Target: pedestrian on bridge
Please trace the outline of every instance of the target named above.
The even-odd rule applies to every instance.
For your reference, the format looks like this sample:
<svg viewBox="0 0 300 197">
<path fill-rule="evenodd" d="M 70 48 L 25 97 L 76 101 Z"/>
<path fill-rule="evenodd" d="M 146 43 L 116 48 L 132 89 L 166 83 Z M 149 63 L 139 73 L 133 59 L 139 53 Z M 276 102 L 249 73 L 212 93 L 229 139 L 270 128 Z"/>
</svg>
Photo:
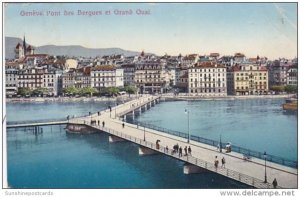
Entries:
<svg viewBox="0 0 300 197">
<path fill-rule="evenodd" d="M 192 153 L 191 148 L 189 145 L 188 150 L 188 154 L 191 155 L 191 151 Z"/>
<path fill-rule="evenodd" d="M 276 178 L 275 178 L 272 183 L 273 187 L 276 188 L 277 188 L 278 183 L 277 182 Z"/>
<path fill-rule="evenodd" d="M 226 164 L 224 156 L 221 161 L 222 161 L 222 166 L 220 166 L 225 168 L 225 162 Z"/>
<path fill-rule="evenodd" d="M 180 145 L 179 152 L 179 157 L 183 156 L 182 155 L 182 147 Z"/>
<path fill-rule="evenodd" d="M 217 156 L 215 156 L 215 159 L 214 164 L 217 169 L 219 162 Z"/>
<path fill-rule="evenodd" d="M 122 124 L 122 128 L 126 127 L 125 126 L 124 121 Z"/>
<path fill-rule="evenodd" d="M 184 151 L 185 151 L 185 155 L 183 156 L 185 156 L 189 155 L 187 153 L 187 146 L 185 146 Z"/>
<path fill-rule="evenodd" d="M 103 120 L 102 125 L 104 128 L 105 126 L 105 122 Z"/>
</svg>

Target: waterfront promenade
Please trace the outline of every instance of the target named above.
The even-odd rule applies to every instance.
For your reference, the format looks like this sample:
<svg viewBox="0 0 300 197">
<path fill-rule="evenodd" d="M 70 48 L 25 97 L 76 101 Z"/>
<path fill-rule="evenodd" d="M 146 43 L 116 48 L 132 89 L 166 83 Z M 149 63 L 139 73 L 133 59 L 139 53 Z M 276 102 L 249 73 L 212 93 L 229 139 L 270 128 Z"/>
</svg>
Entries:
<svg viewBox="0 0 300 197">
<path fill-rule="evenodd" d="M 89 127 L 99 131 L 103 131 L 111 134 L 110 139 L 111 142 L 116 142 L 126 140 L 140 145 L 139 153 L 143 155 L 159 153 L 176 158 L 185 162 L 184 171 L 187 174 L 196 172 L 204 173 L 205 170 L 211 171 L 252 186 L 256 188 L 272 188 L 272 182 L 276 177 L 278 184 L 278 186 L 282 188 L 297 188 L 297 179 L 298 173 L 297 169 L 270 162 L 267 161 L 267 165 L 266 169 L 267 175 L 267 183 L 264 183 L 265 173 L 265 161 L 257 158 L 252 158 L 246 162 L 243 158 L 243 155 L 235 152 L 227 153 L 224 151 L 221 153 L 213 146 L 193 141 L 188 144 L 186 139 L 168 134 L 155 130 L 123 122 L 121 117 L 129 113 L 141 113 L 149 107 L 157 104 L 160 98 L 159 96 L 143 96 L 128 102 L 106 110 L 86 116 L 70 119 L 68 123 L 75 125 L 80 125 Z M 192 155 L 179 157 L 178 154 L 171 154 L 171 149 L 176 143 L 184 149 L 185 146 L 190 146 L 192 150 Z M 217 168 L 213 165 L 215 158 L 216 155 L 219 161 L 219 165 Z M 221 160 L 224 156 L 226 163 L 225 167 L 221 167 Z M 160 147 L 157 150 L 156 143 L 159 140 Z M 103 127 L 102 122 L 106 122 Z M 169 149 L 166 150 L 167 145 Z M 125 124 L 123 129 L 123 123 Z"/>
</svg>

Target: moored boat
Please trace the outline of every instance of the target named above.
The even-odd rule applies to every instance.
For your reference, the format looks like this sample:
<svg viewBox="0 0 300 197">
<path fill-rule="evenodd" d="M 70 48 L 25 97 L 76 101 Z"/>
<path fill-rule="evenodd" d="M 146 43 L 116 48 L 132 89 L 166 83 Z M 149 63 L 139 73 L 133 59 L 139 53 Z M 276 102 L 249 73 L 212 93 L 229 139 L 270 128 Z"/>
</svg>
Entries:
<svg viewBox="0 0 300 197">
<path fill-rule="evenodd" d="M 298 108 L 298 100 L 295 98 L 289 98 L 291 99 L 287 99 L 285 104 L 282 105 L 283 109 L 286 110 L 291 110 L 296 111 Z"/>
</svg>

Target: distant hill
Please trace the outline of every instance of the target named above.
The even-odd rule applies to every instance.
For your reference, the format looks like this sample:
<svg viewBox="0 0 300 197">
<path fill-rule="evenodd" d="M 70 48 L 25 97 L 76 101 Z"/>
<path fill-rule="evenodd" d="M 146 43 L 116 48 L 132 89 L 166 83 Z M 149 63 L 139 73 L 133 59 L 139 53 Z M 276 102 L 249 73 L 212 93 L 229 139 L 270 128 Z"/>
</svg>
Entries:
<svg viewBox="0 0 300 197">
<path fill-rule="evenodd" d="M 52 55 L 65 55 L 70 57 L 75 56 L 80 57 L 78 56 L 87 57 L 92 57 L 117 54 L 122 54 L 125 56 L 132 56 L 140 54 L 140 52 L 138 52 L 126 50 L 119 48 L 87 48 L 77 45 L 63 46 L 49 45 L 45 45 L 43 46 L 35 47 L 35 53 L 42 53 Z M 23 42 L 22 39 L 13 37 L 5 37 L 5 58 L 9 59 L 13 59 L 15 55 L 14 50 L 17 44 Z M 25 43 L 29 45 L 31 44 L 29 43 Z"/>
<path fill-rule="evenodd" d="M 13 37 L 5 37 L 5 58 L 8 59 L 13 59 L 15 56 L 15 51 L 14 53 L 15 48 L 18 43 L 22 43 L 23 42 L 22 39 Z"/>
</svg>

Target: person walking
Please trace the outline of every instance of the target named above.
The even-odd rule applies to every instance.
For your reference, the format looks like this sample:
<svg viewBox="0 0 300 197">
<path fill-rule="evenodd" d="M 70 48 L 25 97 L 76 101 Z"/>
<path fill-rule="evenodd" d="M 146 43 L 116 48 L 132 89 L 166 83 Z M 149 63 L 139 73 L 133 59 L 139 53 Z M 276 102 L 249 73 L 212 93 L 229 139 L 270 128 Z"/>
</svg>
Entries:
<svg viewBox="0 0 300 197">
<path fill-rule="evenodd" d="M 187 146 L 185 146 L 184 151 L 185 151 L 185 155 L 183 156 L 187 156 Z"/>
<path fill-rule="evenodd" d="M 168 146 L 166 146 L 166 151 L 168 154 Z"/>
<path fill-rule="evenodd" d="M 191 155 L 191 151 L 192 153 L 191 148 L 189 145 L 188 150 L 188 154 Z"/>
<path fill-rule="evenodd" d="M 103 120 L 102 125 L 102 127 L 105 127 L 105 122 Z"/>
<path fill-rule="evenodd" d="M 216 155 L 215 158 L 214 164 L 217 169 L 218 165 L 219 162 Z"/>
<path fill-rule="evenodd" d="M 272 183 L 274 189 L 275 188 L 276 189 L 278 184 L 276 178 L 275 178 Z"/>
<path fill-rule="evenodd" d="M 225 162 L 226 164 L 224 156 L 221 161 L 222 161 L 222 166 L 220 166 L 225 168 Z"/>
<path fill-rule="evenodd" d="M 179 157 L 183 156 L 182 155 L 182 147 L 180 145 L 179 150 Z"/>
<path fill-rule="evenodd" d="M 122 123 L 122 127 L 124 128 L 125 127 L 125 123 Z"/>
</svg>

